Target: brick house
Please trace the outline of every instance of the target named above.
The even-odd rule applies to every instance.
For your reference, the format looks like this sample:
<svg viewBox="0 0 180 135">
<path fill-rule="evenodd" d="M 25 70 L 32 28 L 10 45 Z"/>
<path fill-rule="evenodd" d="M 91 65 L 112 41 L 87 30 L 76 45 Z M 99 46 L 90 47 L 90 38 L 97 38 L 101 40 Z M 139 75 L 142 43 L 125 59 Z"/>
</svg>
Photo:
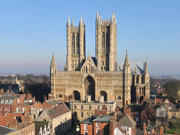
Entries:
<svg viewBox="0 0 180 135">
<path fill-rule="evenodd" d="M 92 116 L 86 119 L 81 122 L 80 123 L 81 133 L 79 134 L 84 135 L 97 135 L 95 134 L 102 135 L 100 134 L 105 135 L 109 135 L 109 126 L 110 120 L 112 116 L 113 115 L 109 115 L 103 114 L 99 116 Z"/>
</svg>

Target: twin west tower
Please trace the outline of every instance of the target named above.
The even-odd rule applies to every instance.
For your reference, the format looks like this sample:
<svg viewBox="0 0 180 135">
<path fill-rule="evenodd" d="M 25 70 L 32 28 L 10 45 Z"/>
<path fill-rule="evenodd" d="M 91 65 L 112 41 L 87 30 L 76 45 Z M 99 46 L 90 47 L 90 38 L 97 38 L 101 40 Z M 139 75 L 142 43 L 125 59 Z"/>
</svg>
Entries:
<svg viewBox="0 0 180 135">
<path fill-rule="evenodd" d="M 106 20 L 107 21 L 103 21 L 100 15 L 97 12 L 96 19 L 96 51 L 97 67 L 98 71 L 116 71 L 117 67 L 117 45 L 116 18 L 114 14 L 115 13 L 113 13 L 110 21 Z M 78 28 L 74 26 L 74 22 L 70 23 L 70 19 L 68 17 L 67 26 L 67 71 L 76 71 L 80 70 L 79 65 L 83 64 L 84 61 L 86 57 L 85 54 L 85 24 L 81 16 Z"/>
<path fill-rule="evenodd" d="M 81 16 L 78 27 L 74 26 L 74 21 L 70 22 L 69 17 L 66 25 L 67 31 L 67 49 L 66 66 L 64 71 L 57 71 L 57 67 L 53 53 L 50 70 L 51 86 L 51 96 L 59 100 L 63 101 L 67 101 L 67 99 L 84 101 L 88 95 L 88 97 L 90 96 L 92 101 L 97 101 L 101 97 L 103 97 L 105 101 L 116 101 L 120 107 L 121 106 L 134 102 L 139 103 L 144 100 L 148 100 L 150 95 L 149 96 L 150 88 L 150 77 L 148 73 L 147 60 L 145 63 L 143 69 L 136 65 L 133 71 L 131 68 L 130 63 L 128 57 L 128 53 L 126 53 L 126 57 L 124 63 L 123 68 L 118 67 L 117 60 L 117 20 L 113 12 L 110 20 L 103 20 L 100 14 L 97 13 L 96 18 L 96 57 L 86 56 L 85 49 L 86 49 L 85 40 L 85 23 Z"/>
</svg>

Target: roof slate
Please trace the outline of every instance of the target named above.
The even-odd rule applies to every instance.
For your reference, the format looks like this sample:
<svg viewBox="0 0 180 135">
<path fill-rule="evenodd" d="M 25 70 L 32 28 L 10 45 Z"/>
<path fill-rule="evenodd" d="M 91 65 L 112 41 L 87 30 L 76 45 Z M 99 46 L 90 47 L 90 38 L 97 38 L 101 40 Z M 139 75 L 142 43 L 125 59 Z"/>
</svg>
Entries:
<svg viewBox="0 0 180 135">
<path fill-rule="evenodd" d="M 50 118 L 51 119 L 53 119 L 57 117 L 70 111 L 67 106 L 63 103 L 59 105 L 53 108 L 52 108 L 45 110 L 45 111 Z"/>
<path fill-rule="evenodd" d="M 92 121 L 94 122 L 109 122 L 111 117 L 111 115 L 106 115 L 104 114 L 97 117 L 97 118 Z"/>
<path fill-rule="evenodd" d="M 15 131 L 15 129 L 7 128 L 9 127 L 0 126 L 0 135 L 2 135 Z"/>
<path fill-rule="evenodd" d="M 119 121 L 122 126 L 133 127 L 137 126 L 136 125 L 136 122 L 127 114 L 123 116 L 120 120 L 121 121 Z"/>
</svg>

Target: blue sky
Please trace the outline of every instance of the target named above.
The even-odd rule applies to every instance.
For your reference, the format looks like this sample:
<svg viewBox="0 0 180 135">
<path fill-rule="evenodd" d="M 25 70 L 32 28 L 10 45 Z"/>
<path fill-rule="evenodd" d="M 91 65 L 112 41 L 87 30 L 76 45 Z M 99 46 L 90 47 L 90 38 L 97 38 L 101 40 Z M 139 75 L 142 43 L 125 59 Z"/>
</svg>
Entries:
<svg viewBox="0 0 180 135">
<path fill-rule="evenodd" d="M 118 62 L 123 63 L 126 51 L 128 50 L 129 57 L 131 64 L 144 62 L 147 56 L 149 63 L 149 71 L 151 75 L 168 74 L 180 74 L 180 7 L 180 0 L 90 0 L 92 1 L 84 0 L 52 0 L 54 1 L 46 0 L 31 0 L 27 1 L 23 0 L 1 0 L 0 3 L 0 73 L 49 73 L 49 68 L 52 52 L 54 51 L 57 64 L 59 69 L 63 69 L 66 57 L 66 25 L 67 17 L 73 18 L 75 25 L 78 25 L 79 19 L 81 14 L 85 19 L 86 29 L 86 52 L 94 56 L 95 52 L 95 22 L 96 12 L 99 11 L 104 19 L 109 19 L 111 16 L 113 9 L 117 19 L 117 34 Z"/>
</svg>

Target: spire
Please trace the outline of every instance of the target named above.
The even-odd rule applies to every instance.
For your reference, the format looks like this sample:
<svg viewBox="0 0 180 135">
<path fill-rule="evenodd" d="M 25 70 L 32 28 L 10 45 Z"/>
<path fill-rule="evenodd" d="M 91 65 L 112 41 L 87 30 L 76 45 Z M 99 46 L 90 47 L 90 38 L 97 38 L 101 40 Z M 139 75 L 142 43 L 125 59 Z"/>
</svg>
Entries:
<svg viewBox="0 0 180 135">
<path fill-rule="evenodd" d="M 82 15 L 81 17 L 80 15 L 80 21 L 79 25 L 83 25 Z"/>
<path fill-rule="evenodd" d="M 126 52 L 126 56 L 124 64 L 124 66 L 128 66 L 129 65 L 128 52 L 127 50 Z"/>
<path fill-rule="evenodd" d="M 70 26 L 70 19 L 68 15 L 67 26 Z"/>
<path fill-rule="evenodd" d="M 55 57 L 54 58 L 54 53 L 53 51 L 51 62 L 51 67 L 54 66 L 56 66 Z"/>
<path fill-rule="evenodd" d="M 148 74 L 148 66 L 147 57 L 146 60 L 144 67 L 144 73 L 147 74 Z"/>
<path fill-rule="evenodd" d="M 71 25 L 74 26 L 74 22 L 72 17 L 72 21 Z"/>
</svg>

